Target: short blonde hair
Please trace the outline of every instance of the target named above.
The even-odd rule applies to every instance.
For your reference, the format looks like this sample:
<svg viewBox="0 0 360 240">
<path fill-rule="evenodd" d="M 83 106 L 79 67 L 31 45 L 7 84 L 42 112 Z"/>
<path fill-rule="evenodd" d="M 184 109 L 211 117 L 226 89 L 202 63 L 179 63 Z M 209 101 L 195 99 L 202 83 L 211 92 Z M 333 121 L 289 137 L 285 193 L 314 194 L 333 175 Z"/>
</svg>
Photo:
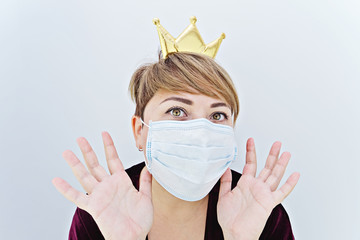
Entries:
<svg viewBox="0 0 360 240">
<path fill-rule="evenodd" d="M 229 105 L 234 118 L 234 125 L 235 125 L 239 110 L 239 103 L 238 96 L 233 83 L 227 72 L 218 64 L 212 59 L 203 54 L 187 53 L 177 53 L 169 54 L 166 59 L 159 58 L 158 62 L 141 66 L 133 73 L 129 86 L 129 91 L 132 99 L 136 104 L 135 115 L 143 119 L 144 110 L 147 104 L 157 91 L 161 89 L 172 92 L 176 92 L 180 91 L 195 94 L 202 94 L 211 97 L 222 99 Z"/>
</svg>

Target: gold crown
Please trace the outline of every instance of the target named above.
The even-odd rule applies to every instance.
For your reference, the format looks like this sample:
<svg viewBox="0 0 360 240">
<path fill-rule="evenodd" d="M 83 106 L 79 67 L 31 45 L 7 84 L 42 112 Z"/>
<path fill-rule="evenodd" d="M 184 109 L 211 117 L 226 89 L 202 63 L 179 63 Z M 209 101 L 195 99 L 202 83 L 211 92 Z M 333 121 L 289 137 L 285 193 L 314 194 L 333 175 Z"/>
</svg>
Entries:
<svg viewBox="0 0 360 240">
<path fill-rule="evenodd" d="M 190 24 L 176 39 L 168 33 L 163 26 L 160 25 L 160 20 L 154 17 L 153 22 L 157 27 L 158 35 L 159 35 L 163 58 L 166 59 L 168 54 L 176 52 L 189 52 L 202 53 L 214 59 L 216 55 L 222 41 L 226 37 L 223 32 L 220 37 L 214 41 L 208 44 L 205 44 L 195 24 L 197 20 L 194 16 L 190 18 Z"/>
</svg>

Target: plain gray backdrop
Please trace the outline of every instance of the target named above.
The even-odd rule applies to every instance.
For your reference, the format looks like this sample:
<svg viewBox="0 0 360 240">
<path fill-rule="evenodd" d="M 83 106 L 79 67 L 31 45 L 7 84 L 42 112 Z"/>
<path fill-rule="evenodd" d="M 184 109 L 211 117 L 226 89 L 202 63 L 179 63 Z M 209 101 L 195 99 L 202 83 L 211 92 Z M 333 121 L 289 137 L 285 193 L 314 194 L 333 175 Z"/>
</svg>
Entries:
<svg viewBox="0 0 360 240">
<path fill-rule="evenodd" d="M 163 25 L 176 38 L 189 23 L 189 17 L 195 15 L 198 19 L 197 25 L 206 43 L 212 41 L 225 32 L 226 36 L 215 59 L 232 75 L 239 94 L 241 108 L 236 130 L 237 139 L 240 150 L 240 159 L 233 167 L 241 172 L 244 161 L 246 139 L 253 136 L 257 147 L 259 170 L 263 167 L 271 144 L 278 139 L 283 142 L 282 150 L 291 152 L 292 156 L 285 178 L 295 171 L 301 172 L 300 181 L 292 193 L 283 203 L 288 212 L 297 239 L 359 239 L 360 211 L 359 149 L 360 95 L 360 2 L 356 0 L 335 1 L 323 0 L 294 0 L 188 1 L 97 1 L 43 0 L 23 1 L 0 0 L 0 155 L 1 162 L 0 187 L 0 239 L 66 239 L 74 211 L 76 207 L 56 191 L 51 182 L 53 177 L 63 177 L 79 190 L 81 188 L 61 155 L 64 150 L 71 149 L 82 159 L 75 139 L 82 135 L 88 139 L 105 167 L 105 162 L 101 136 L 103 130 L 109 131 L 114 140 L 121 159 L 127 167 L 143 160 L 134 143 L 130 123 L 134 108 L 127 91 L 129 80 L 135 69 L 142 64 L 156 61 L 159 48 L 158 35 L 151 19 L 158 17 Z"/>
</svg>

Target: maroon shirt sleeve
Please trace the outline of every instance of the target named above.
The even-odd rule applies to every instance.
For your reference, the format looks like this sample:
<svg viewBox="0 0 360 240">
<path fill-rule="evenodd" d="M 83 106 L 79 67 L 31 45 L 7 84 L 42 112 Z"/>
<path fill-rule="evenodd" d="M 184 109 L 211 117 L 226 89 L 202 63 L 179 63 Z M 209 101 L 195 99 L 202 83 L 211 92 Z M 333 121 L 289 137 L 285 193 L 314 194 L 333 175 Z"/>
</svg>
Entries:
<svg viewBox="0 0 360 240">
<path fill-rule="evenodd" d="M 93 219 L 90 214 L 89 214 L 85 211 L 79 208 L 77 208 L 75 212 L 69 234 L 69 240 L 104 240 L 104 238 L 97 225 Z"/>
<path fill-rule="evenodd" d="M 291 240 L 295 239 L 293 235 L 291 226 L 289 218 L 284 208 L 281 204 L 278 204 L 273 210 L 269 218 L 268 219 L 263 231 L 259 239 L 260 240 Z"/>
<path fill-rule="evenodd" d="M 294 239 L 289 218 L 285 210 L 281 204 L 280 204 L 274 208 L 269 218 L 259 239 L 260 240 L 292 240 Z M 69 240 L 105 240 L 95 222 L 89 213 L 81 209 L 77 208 L 75 212 L 69 234 Z M 224 240 L 220 225 L 218 224 L 216 210 L 219 188 L 219 181 L 211 191 L 209 197 L 209 203 L 206 223 L 205 236 L 205 240 Z M 144 166 L 144 162 L 126 170 L 137 190 L 139 186 L 139 176 L 141 171 Z M 242 174 L 232 171 L 233 180 L 232 183 L 232 188 L 235 187 Z"/>
</svg>

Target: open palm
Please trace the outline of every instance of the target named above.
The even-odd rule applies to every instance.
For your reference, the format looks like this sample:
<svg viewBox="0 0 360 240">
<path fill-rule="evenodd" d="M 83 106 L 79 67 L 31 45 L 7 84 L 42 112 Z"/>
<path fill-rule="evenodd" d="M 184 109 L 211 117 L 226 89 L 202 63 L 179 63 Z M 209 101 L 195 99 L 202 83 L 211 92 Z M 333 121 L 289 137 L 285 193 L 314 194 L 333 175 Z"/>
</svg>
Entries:
<svg viewBox="0 0 360 240">
<path fill-rule="evenodd" d="M 63 194 L 68 199 L 73 202 L 80 208 L 85 210 L 92 215 L 105 239 L 144 239 L 152 226 L 153 216 L 153 208 L 151 198 L 151 174 L 144 168 L 141 174 L 139 192 L 135 189 L 119 158 L 110 135 L 105 132 L 102 133 L 107 162 L 110 173 L 110 175 L 99 164 L 96 155 L 85 138 L 79 138 L 77 142 L 83 154 L 85 161 L 90 173 L 86 169 L 73 152 L 68 150 L 63 153 L 63 156 L 72 169 L 74 174 L 87 193 L 87 194 L 82 193 L 72 187 L 64 180 L 60 178 L 54 178 L 53 183 L 59 192 Z"/>
<path fill-rule="evenodd" d="M 255 147 L 253 139 L 248 139 L 247 146 L 246 163 L 244 167 L 243 174 L 239 180 L 235 188 L 231 191 L 231 172 L 229 168 L 221 178 L 221 184 L 217 209 L 219 222 L 224 232 L 225 239 L 258 239 L 274 207 L 280 203 L 288 196 L 295 186 L 299 178 L 299 173 L 294 173 L 288 178 L 286 182 L 281 188 L 277 189 L 282 178 L 290 158 L 290 153 L 284 152 L 278 159 L 281 146 L 281 142 L 275 142 L 272 147 L 269 155 L 267 159 L 265 168 L 261 171 L 258 177 L 256 177 L 256 156 Z"/>
</svg>

